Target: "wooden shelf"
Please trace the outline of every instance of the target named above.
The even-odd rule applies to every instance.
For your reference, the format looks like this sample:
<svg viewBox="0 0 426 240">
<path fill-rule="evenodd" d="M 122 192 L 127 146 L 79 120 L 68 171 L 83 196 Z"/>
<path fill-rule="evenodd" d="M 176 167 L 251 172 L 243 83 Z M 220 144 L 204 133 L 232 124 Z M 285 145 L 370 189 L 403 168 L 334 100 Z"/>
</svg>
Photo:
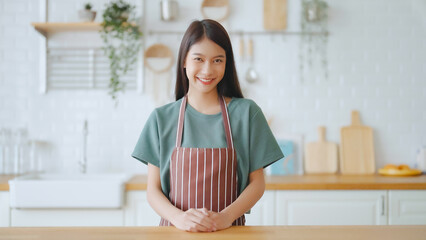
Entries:
<svg viewBox="0 0 426 240">
<path fill-rule="evenodd" d="M 39 32 L 44 36 L 47 37 L 48 34 L 54 32 L 75 31 L 97 31 L 101 29 L 101 23 L 99 22 L 61 22 L 36 22 L 30 24 Z"/>
</svg>

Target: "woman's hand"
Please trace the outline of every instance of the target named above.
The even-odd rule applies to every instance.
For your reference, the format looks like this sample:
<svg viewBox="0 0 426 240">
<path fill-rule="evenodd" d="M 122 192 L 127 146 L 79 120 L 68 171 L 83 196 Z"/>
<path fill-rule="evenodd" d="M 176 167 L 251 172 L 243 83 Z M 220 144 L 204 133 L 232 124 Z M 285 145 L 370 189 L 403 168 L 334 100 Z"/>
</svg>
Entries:
<svg viewBox="0 0 426 240">
<path fill-rule="evenodd" d="M 184 212 L 181 212 L 175 215 L 171 220 L 172 224 L 179 229 L 191 232 L 209 232 L 216 231 L 217 229 L 215 221 L 210 217 L 211 213 L 206 208 L 200 209 L 195 209 L 191 208 Z"/>
<path fill-rule="evenodd" d="M 219 213 L 217 212 L 209 211 L 209 217 L 214 223 L 216 227 L 216 230 L 220 230 L 228 228 L 231 226 L 234 220 L 229 217 L 226 213 L 220 212 Z"/>
</svg>

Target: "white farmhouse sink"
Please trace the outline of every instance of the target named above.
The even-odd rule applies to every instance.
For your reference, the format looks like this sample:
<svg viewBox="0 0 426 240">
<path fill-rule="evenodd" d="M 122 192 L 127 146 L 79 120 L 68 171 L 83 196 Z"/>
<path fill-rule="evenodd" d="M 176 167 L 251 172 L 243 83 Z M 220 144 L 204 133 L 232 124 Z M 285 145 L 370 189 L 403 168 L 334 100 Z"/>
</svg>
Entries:
<svg viewBox="0 0 426 240">
<path fill-rule="evenodd" d="M 120 208 L 123 204 L 125 182 L 131 177 L 124 174 L 77 174 L 73 175 L 59 174 L 35 174 L 29 175 L 21 176 L 9 181 L 10 191 L 10 206 L 13 208 Z"/>
</svg>

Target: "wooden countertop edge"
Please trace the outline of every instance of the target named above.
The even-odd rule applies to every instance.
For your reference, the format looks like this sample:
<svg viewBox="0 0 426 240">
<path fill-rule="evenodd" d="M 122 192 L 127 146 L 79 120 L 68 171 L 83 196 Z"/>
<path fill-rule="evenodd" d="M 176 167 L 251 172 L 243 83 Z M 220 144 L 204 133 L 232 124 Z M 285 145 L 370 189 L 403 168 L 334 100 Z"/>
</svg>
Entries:
<svg viewBox="0 0 426 240">
<path fill-rule="evenodd" d="M 411 177 L 385 177 L 378 175 L 355 176 L 331 175 L 300 175 L 296 176 L 266 176 L 266 190 L 426 190 L 426 175 Z M 138 191 L 147 189 L 147 176 L 142 174 L 135 175 L 125 183 L 125 191 Z M 0 177 L 0 191 L 10 191 L 8 180 L 12 179 L 17 176 L 10 175 Z"/>
<path fill-rule="evenodd" d="M 131 191 L 146 190 L 147 188 L 147 184 L 145 183 L 127 183 L 125 187 L 126 192 L 127 191 Z"/>
<path fill-rule="evenodd" d="M 426 183 L 422 183 L 416 184 L 412 183 L 408 184 L 340 184 L 342 183 L 336 184 L 295 184 L 267 183 L 264 190 L 426 190 Z M 125 191 L 139 191 L 147 189 L 147 184 L 143 183 L 134 183 L 130 184 L 126 184 Z"/>
<path fill-rule="evenodd" d="M 266 176 L 265 179 L 266 183 L 265 188 L 267 190 L 426 190 L 426 175 L 411 177 L 385 177 L 378 175 L 367 175 L 363 176 L 357 175 L 333 175 L 305 175 L 283 176 Z M 126 183 L 126 191 L 131 191 L 146 190 L 146 175 L 136 175 Z"/>
<path fill-rule="evenodd" d="M 8 174 L 6 175 L 0 175 L 0 191 L 8 191 L 10 190 L 9 186 L 8 181 L 14 178 L 19 176 L 20 175 Z"/>
<path fill-rule="evenodd" d="M 186 239 L 190 240 L 209 239 L 221 239 L 225 240 L 244 239 L 269 239 L 273 240 L 278 239 L 328 239 L 332 240 L 337 239 L 385 239 L 389 240 L 412 239 L 423 239 L 426 233 L 426 228 L 422 225 L 384 225 L 382 226 L 236 226 L 223 230 L 211 233 L 190 233 L 171 227 L 22 227 L 0 228 L 0 238 L 5 237 L 8 239 L 65 239 L 73 238 L 78 239 L 89 239 L 93 240 L 98 239 L 153 239 L 157 240 L 170 239 Z"/>
<path fill-rule="evenodd" d="M 265 188 L 268 190 L 426 190 L 426 183 L 405 183 L 401 184 L 389 183 L 373 183 L 375 184 L 369 183 L 364 184 L 356 183 L 320 183 L 316 184 L 314 183 L 310 184 L 302 183 L 292 183 L 288 184 L 278 183 L 268 183 Z"/>
<path fill-rule="evenodd" d="M 271 184 L 266 184 L 265 189 L 268 190 L 426 190 L 426 183 L 412 184 L 414 183 L 406 184 L 350 184 L 289 184 L 269 183 Z M 147 183 L 129 183 L 125 185 L 125 191 L 141 191 L 147 189 Z M 0 184 L 0 191 L 9 191 L 9 184 Z"/>
</svg>

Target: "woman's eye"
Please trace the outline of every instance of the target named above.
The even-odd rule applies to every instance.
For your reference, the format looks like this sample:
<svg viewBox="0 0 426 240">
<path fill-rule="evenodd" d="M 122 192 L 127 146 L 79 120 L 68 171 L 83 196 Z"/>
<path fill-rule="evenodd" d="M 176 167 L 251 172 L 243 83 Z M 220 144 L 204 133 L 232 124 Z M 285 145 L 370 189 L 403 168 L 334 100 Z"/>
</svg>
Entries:
<svg viewBox="0 0 426 240">
<path fill-rule="evenodd" d="M 202 59 L 198 57 L 193 59 L 198 62 L 201 61 L 202 61 Z"/>
<path fill-rule="evenodd" d="M 215 59 L 214 62 L 216 63 L 220 63 L 224 61 L 221 59 Z"/>
</svg>

